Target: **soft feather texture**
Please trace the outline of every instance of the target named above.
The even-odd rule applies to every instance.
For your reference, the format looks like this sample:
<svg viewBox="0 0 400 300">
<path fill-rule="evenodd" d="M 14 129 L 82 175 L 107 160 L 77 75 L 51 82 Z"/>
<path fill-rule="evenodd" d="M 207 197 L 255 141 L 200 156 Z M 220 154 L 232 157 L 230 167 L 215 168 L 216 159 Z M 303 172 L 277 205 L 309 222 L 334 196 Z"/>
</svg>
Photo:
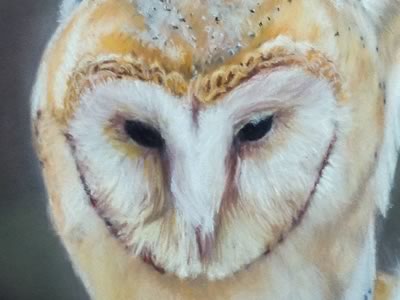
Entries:
<svg viewBox="0 0 400 300">
<path fill-rule="evenodd" d="M 39 73 L 34 96 L 33 110 L 39 154 L 43 162 L 54 223 L 79 273 L 92 296 L 97 299 L 308 299 L 354 299 L 369 295 L 375 271 L 374 218 L 377 206 L 386 212 L 399 140 L 398 54 L 392 55 L 396 44 L 388 42 L 395 34 L 381 17 L 389 7 L 387 1 L 338 1 L 328 0 L 264 1 L 246 0 L 184 1 L 153 1 L 104 0 L 92 1 L 65 1 L 62 6 L 62 24 L 49 46 Z M 211 103 L 196 104 L 192 94 L 197 76 L 211 76 L 210 86 L 225 76 L 226 64 L 251 64 L 252 53 L 262 48 L 265 57 L 273 57 L 275 47 L 282 53 L 296 53 L 291 59 L 319 54 L 316 59 L 327 57 L 331 64 L 318 64 L 318 72 L 301 73 L 316 66 L 305 58 L 302 65 L 285 65 L 288 69 L 267 70 Z M 103 80 L 80 72 L 82 66 L 104 61 L 137 62 L 136 57 L 155 68 L 175 71 L 188 81 L 188 89 L 180 96 L 160 86 L 126 77 Z M 245 147 L 237 168 L 240 172 L 231 174 L 228 146 L 248 105 L 268 104 L 262 112 L 273 112 L 276 107 L 285 112 L 264 142 L 255 147 Z M 133 117 L 141 118 L 164 133 L 170 150 L 169 162 L 131 142 L 121 130 L 121 121 Z M 163 277 L 142 260 L 147 254 L 170 274 Z M 304 209 L 304 198 L 314 184 L 312 204 Z M 72 79 L 80 77 L 86 88 L 83 94 Z M 382 84 L 385 80 L 387 88 L 386 106 L 384 109 Z M 243 122 L 263 117 L 258 111 Z M 269 245 L 273 246 L 269 255 L 261 256 Z M 206 72 L 220 68 L 220 72 L 211 75 Z M 288 233 L 290 220 L 296 226 Z M 336 130 L 336 139 L 328 138 Z M 390 37 L 380 37 L 383 31 Z"/>
<path fill-rule="evenodd" d="M 60 7 L 60 21 L 62 21 L 71 14 L 73 10 L 81 1 L 82 0 L 62 0 Z"/>
<path fill-rule="evenodd" d="M 396 5 L 397 0 L 361 0 L 363 1 L 355 0 L 332 0 L 340 7 L 345 3 L 349 3 L 352 5 L 356 5 L 361 4 L 362 6 L 367 12 L 373 21 L 378 25 L 382 25 L 382 19 L 384 19 L 387 14 L 389 9 L 395 5 Z M 82 0 L 62 0 L 60 8 L 60 13 L 62 18 L 64 18 L 70 14 L 73 10 Z M 152 9 L 150 1 L 144 1 L 143 4 L 145 6 L 150 6 L 150 9 Z M 221 13 L 220 9 L 217 7 L 215 7 L 216 12 L 215 15 L 217 15 Z M 244 2 L 243 5 L 251 7 L 253 5 L 249 5 L 249 3 Z M 145 7 L 142 9 L 146 9 Z M 212 3 L 209 4 L 212 5 Z"/>
<path fill-rule="evenodd" d="M 335 102 L 326 83 L 312 80 L 302 72 L 289 70 L 255 77 L 218 105 L 200 113 L 198 123 L 195 128 L 188 105 L 180 105 L 181 100 L 172 98 L 156 87 L 138 82 L 131 84 L 124 82 L 102 86 L 83 98 L 83 104 L 72 121 L 70 132 L 74 141 L 77 158 L 92 195 L 97 200 L 104 217 L 119 230 L 118 235 L 136 256 L 148 250 L 164 268 L 183 277 L 195 277 L 204 272 L 211 278 L 223 278 L 245 265 L 275 246 L 276 241 L 290 229 L 292 220 L 296 220 L 308 201 L 318 201 L 309 198 L 320 175 L 320 168 L 332 140 L 344 124 L 337 124 Z M 168 144 L 170 192 L 163 187 L 162 166 L 153 153 L 141 154 L 143 150 L 133 143 L 126 148 L 121 146 L 118 137 L 119 125 L 113 125 L 112 121 L 120 110 L 124 112 L 120 118 L 146 120 L 161 131 Z M 244 150 L 237 164 L 241 175 L 234 174 L 235 182 L 226 182 L 226 162 L 230 159 L 232 139 L 241 126 L 256 117 L 276 114 L 273 130 L 258 144 L 260 149 Z M 204 238 L 211 239 L 205 247 L 216 247 L 219 252 L 209 253 L 210 264 L 202 264 L 196 240 L 194 228 L 200 228 Z M 334 184 L 325 185 L 321 182 L 325 196 L 315 195 L 328 204 L 329 194 Z M 178 214 L 165 212 L 166 217 L 156 217 L 172 204 L 176 209 Z M 237 195 L 231 191 L 228 199 L 224 199 L 225 186 L 234 184 L 229 189 L 237 190 Z M 177 227 L 163 234 L 163 228 L 177 222 Z M 105 130 L 118 132 L 104 136 Z M 269 236 L 272 227 L 279 230 Z M 318 158 L 312 163 L 306 157 Z M 297 203 L 290 200 L 298 197 Z M 325 206 L 325 211 L 333 211 Z M 296 171 L 302 168 L 301 175 Z"/>
<path fill-rule="evenodd" d="M 353 7 L 353 9 L 358 10 L 365 10 L 372 21 L 374 25 L 378 26 L 382 25 L 383 18 L 387 15 L 388 11 L 397 0 L 331 0 L 340 8 L 346 7 L 347 10 L 349 7 Z"/>
</svg>

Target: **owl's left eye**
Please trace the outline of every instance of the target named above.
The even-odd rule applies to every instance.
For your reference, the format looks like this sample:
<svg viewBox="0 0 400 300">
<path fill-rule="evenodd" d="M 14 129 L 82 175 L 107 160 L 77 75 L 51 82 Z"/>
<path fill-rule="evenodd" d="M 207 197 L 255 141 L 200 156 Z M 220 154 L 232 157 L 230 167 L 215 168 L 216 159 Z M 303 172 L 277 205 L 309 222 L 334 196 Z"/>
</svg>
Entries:
<svg viewBox="0 0 400 300">
<path fill-rule="evenodd" d="M 239 132 L 238 131 L 237 137 L 240 142 L 253 142 L 261 139 L 271 130 L 273 123 L 273 116 L 269 116 L 257 121 L 252 121 L 243 126 Z"/>
<path fill-rule="evenodd" d="M 126 121 L 124 127 L 125 131 L 130 138 L 138 144 L 144 147 L 149 148 L 162 149 L 165 143 L 165 142 L 160 132 L 151 126 L 145 123 L 138 121 Z"/>
</svg>

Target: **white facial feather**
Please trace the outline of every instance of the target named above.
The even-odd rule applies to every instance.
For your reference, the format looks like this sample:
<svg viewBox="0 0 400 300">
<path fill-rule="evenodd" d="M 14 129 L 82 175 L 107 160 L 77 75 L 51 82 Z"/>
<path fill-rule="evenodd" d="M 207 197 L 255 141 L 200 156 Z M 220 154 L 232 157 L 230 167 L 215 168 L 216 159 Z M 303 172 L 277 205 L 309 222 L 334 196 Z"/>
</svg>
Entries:
<svg viewBox="0 0 400 300">
<path fill-rule="evenodd" d="M 98 84 L 84 94 L 65 132 L 52 123 L 42 125 L 47 144 L 43 147 L 52 158 L 62 160 L 64 164 L 51 162 L 52 184 L 58 198 L 51 202 L 53 211 L 61 211 L 58 230 L 74 261 L 79 261 L 83 246 L 86 242 L 96 246 L 84 254 L 95 258 L 89 263 L 105 261 L 112 248 L 113 258 L 107 261 L 112 272 L 122 273 L 122 280 L 130 285 L 145 278 L 147 284 L 153 285 L 154 273 L 137 274 L 146 255 L 150 255 L 155 265 L 181 278 L 207 278 L 210 286 L 218 279 L 235 280 L 259 269 L 262 285 L 255 289 L 239 288 L 230 299 L 338 299 L 332 286 L 337 284 L 344 299 L 355 299 L 369 289 L 375 273 L 375 249 L 373 217 L 362 219 L 354 228 L 345 222 L 349 212 L 357 216 L 354 204 L 361 196 L 366 206 L 374 207 L 367 194 L 380 196 L 376 200 L 382 212 L 386 212 L 400 141 L 400 65 L 394 65 L 387 77 L 387 104 L 385 108 L 385 129 L 382 148 L 378 152 L 377 169 L 373 177 L 359 177 L 357 171 L 365 168 L 365 159 L 348 160 L 353 150 L 348 135 L 359 124 L 352 123 L 353 106 L 338 102 L 329 83 L 295 68 L 278 68 L 270 72 L 261 72 L 214 103 L 201 107 L 196 115 L 191 98 L 173 96 L 157 85 L 133 80 L 108 81 Z M 219 51 L 232 55 L 249 45 L 238 22 L 252 16 L 252 9 L 260 2 L 255 0 L 213 1 L 194 0 L 205 7 L 202 19 L 207 38 L 204 60 L 209 62 L 220 59 Z M 178 9 L 192 1 L 132 1 L 146 24 L 144 32 L 128 26 L 121 31 L 139 37 L 146 45 L 159 47 L 168 57 L 179 58 L 182 53 L 169 41 L 173 30 L 163 30 L 168 26 L 178 26 L 180 36 L 194 49 L 197 44 Z M 375 55 L 379 32 L 384 26 L 383 17 L 397 1 L 361 0 L 328 0 L 335 4 L 349 22 L 349 29 L 361 36 L 372 61 L 379 63 L 379 54 Z M 51 109 L 62 109 L 68 87 L 64 74 L 71 74 L 80 62 L 79 53 L 90 53 L 92 41 L 82 43 L 80 30 L 85 18 L 79 18 L 72 27 L 60 68 L 54 75 Z M 334 62 L 342 61 L 343 52 L 336 36 L 319 44 L 293 43 L 297 38 L 280 36 L 261 45 L 260 50 L 266 53 L 274 47 L 282 47 L 289 52 L 306 54 L 309 49 L 317 49 Z M 161 154 L 139 146 L 124 133 L 124 120 L 139 120 L 157 129 L 165 140 L 165 151 Z M 274 114 L 273 128 L 263 140 L 235 149 L 235 136 L 245 124 Z M 336 24 L 320 2 L 305 1 L 303 11 L 314 11 L 322 36 L 329 35 Z M 42 67 L 34 92 L 33 119 L 46 109 L 47 73 L 50 68 Z M 357 261 L 345 273 L 339 274 L 339 268 L 328 266 L 336 278 L 330 277 L 319 260 L 336 255 L 345 262 Z M 64 0 L 61 6 L 61 21 L 67 20 L 82 1 Z M 93 280 L 83 266 L 81 276 L 89 290 L 94 293 Z M 95 57 L 96 61 L 125 58 L 117 54 L 107 52 Z M 331 232 L 343 219 L 345 224 L 327 240 L 319 235 Z M 308 251 L 317 245 L 328 254 L 314 257 Z M 105 23 L 101 34 L 116 33 L 112 25 Z M 223 26 L 210 26 L 211 22 L 218 22 L 220 16 L 224 17 Z M 270 13 L 274 23 L 278 21 L 278 8 Z M 164 292 L 176 299 L 172 284 Z M 232 156 L 238 157 L 234 171 L 230 172 Z M 348 279 L 343 284 L 335 281 L 340 277 Z M 338 237 L 338 243 L 349 242 L 338 246 L 331 237 Z M 347 227 L 357 232 L 347 236 Z M 361 242 L 352 244 L 354 237 L 360 238 Z M 130 268 L 133 260 L 139 268 Z"/>
<path fill-rule="evenodd" d="M 371 23 L 376 26 L 381 26 L 384 22 L 384 18 L 390 13 L 390 9 L 395 5 L 397 5 L 400 3 L 396 0 L 337 0 L 331 0 L 340 8 L 346 7 L 346 9 L 351 8 L 355 12 L 361 13 L 365 11 Z"/>
<path fill-rule="evenodd" d="M 328 84 L 308 76 L 301 70 L 289 69 L 258 75 L 215 105 L 200 111 L 197 125 L 193 124 L 192 114 L 185 99 L 176 99 L 155 85 L 136 81 L 109 82 L 99 86 L 84 96 L 80 107 L 71 123 L 69 131 L 73 138 L 78 163 L 93 197 L 101 200 L 104 217 L 121 229 L 117 234 L 124 239 L 136 256 L 148 249 L 164 268 L 182 277 L 192 277 L 204 272 L 211 278 L 222 278 L 250 263 L 280 239 L 280 235 L 291 229 L 292 218 L 296 218 L 308 201 L 317 181 L 326 153 L 337 133 L 336 104 Z M 143 157 L 133 158 L 113 146 L 113 141 L 105 133 L 105 129 L 120 111 L 126 119 L 138 119 L 151 124 L 160 130 L 165 140 L 170 167 L 170 185 L 158 194 L 154 186 L 155 177 L 147 178 Z M 227 181 L 226 166 L 234 140 L 235 128 L 241 121 L 249 122 L 261 113 L 267 115 L 276 114 L 276 121 L 272 130 L 256 150 L 239 160 L 233 184 L 238 186 L 238 198 L 232 209 L 220 210 Z M 201 262 L 196 236 L 197 227 L 201 230 L 202 238 L 207 239 L 209 235 L 216 248 L 207 265 Z M 171 207 L 150 223 L 144 222 L 158 209 L 153 205 L 160 202 L 161 207 Z M 176 224 L 163 234 L 162 228 L 172 221 Z M 273 233 L 270 226 L 277 226 L 282 233 Z M 214 241 L 216 231 L 219 239 Z M 175 240 L 174 244 L 168 243 L 171 239 Z M 221 220 L 217 227 L 216 218 Z M 326 192 L 332 192 L 333 185 Z"/>
</svg>

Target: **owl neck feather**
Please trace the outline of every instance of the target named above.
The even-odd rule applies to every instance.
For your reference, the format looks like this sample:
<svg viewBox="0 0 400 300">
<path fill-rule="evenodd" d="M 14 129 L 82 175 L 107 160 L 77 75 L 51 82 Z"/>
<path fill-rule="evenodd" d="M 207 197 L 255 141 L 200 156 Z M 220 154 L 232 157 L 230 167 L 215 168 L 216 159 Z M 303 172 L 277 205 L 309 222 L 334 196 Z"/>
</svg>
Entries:
<svg viewBox="0 0 400 300">
<path fill-rule="evenodd" d="M 387 300 L 380 291 L 383 282 L 377 281 L 380 288 L 374 298 L 375 272 L 375 253 L 374 224 L 370 223 L 367 235 L 363 234 L 358 242 L 354 234 L 360 230 L 348 228 L 347 233 L 344 224 L 337 229 L 312 239 L 316 242 L 311 247 L 301 234 L 290 239 L 268 257 L 259 261 L 233 278 L 221 281 L 210 282 L 205 280 L 180 280 L 172 275 L 161 275 L 138 259 L 129 256 L 116 240 L 111 240 L 107 231 L 98 232 L 98 236 L 78 242 L 65 243 L 92 298 L 97 300 L 116 299 L 126 300 L 143 299 L 183 299 L 187 300 L 206 299 L 303 299 L 311 300 L 328 299 L 370 299 Z"/>
</svg>

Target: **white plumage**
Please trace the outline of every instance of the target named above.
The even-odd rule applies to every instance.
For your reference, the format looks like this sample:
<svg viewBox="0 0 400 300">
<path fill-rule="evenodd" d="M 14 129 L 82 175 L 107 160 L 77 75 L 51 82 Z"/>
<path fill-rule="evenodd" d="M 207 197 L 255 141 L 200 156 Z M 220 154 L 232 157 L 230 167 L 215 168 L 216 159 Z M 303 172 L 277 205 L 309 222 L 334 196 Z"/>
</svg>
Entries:
<svg viewBox="0 0 400 300">
<path fill-rule="evenodd" d="M 62 2 L 61 23 L 43 59 L 34 93 L 33 114 L 38 153 L 43 165 L 54 224 L 92 298 L 97 299 L 347 299 L 372 299 L 375 285 L 375 299 L 383 299 L 381 288 L 396 290 L 395 280 L 386 276 L 376 280 L 374 224 L 377 212 L 386 213 L 400 141 L 400 50 L 397 31 L 389 30 L 400 26 L 399 7 L 388 1 L 295 0 L 291 1 L 221 0 L 211 1 L 88 0 Z"/>
<path fill-rule="evenodd" d="M 69 15 L 70 15 L 73 10 L 81 1 L 79 0 L 63 0 L 60 7 L 60 13 L 61 21 Z"/>
</svg>

